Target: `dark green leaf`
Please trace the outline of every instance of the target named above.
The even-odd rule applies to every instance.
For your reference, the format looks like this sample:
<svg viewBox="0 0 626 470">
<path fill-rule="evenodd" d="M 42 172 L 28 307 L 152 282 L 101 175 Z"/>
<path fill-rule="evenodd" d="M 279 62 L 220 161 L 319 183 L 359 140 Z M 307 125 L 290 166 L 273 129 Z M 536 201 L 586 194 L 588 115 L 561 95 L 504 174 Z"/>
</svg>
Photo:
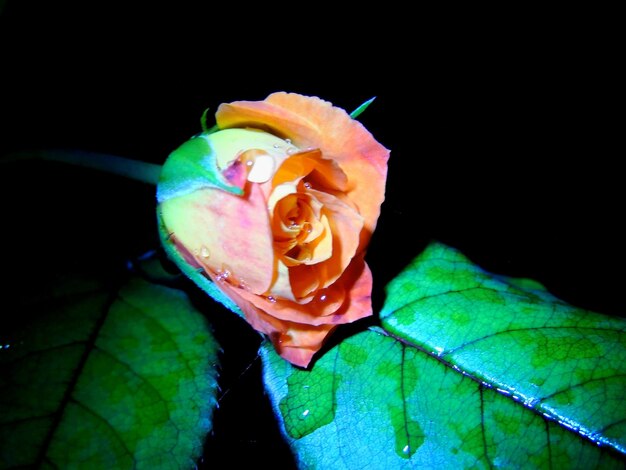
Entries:
<svg viewBox="0 0 626 470">
<path fill-rule="evenodd" d="M 626 403 L 623 398 L 626 384 L 626 322 L 571 307 L 549 294 L 537 282 L 500 277 L 483 271 L 453 249 L 433 244 L 387 287 L 388 298 L 381 314 L 383 329 L 369 330 L 346 340 L 325 354 L 310 371 L 296 369 L 278 357 L 267 344 L 262 348 L 265 381 L 278 417 L 302 467 L 323 468 L 402 468 L 535 467 L 555 468 L 624 467 L 626 442 Z"/>
<path fill-rule="evenodd" d="M 195 459 L 200 456 L 205 435 L 212 427 L 212 414 L 216 402 L 217 346 L 203 318 L 193 308 L 182 292 L 134 279 L 114 294 L 96 282 L 74 279 L 60 286 L 50 298 L 36 300 L 27 309 L 30 315 L 16 319 L 16 324 L 0 333 L 2 348 L 0 352 L 0 467 L 38 466 L 48 468 L 193 468 Z"/>
</svg>

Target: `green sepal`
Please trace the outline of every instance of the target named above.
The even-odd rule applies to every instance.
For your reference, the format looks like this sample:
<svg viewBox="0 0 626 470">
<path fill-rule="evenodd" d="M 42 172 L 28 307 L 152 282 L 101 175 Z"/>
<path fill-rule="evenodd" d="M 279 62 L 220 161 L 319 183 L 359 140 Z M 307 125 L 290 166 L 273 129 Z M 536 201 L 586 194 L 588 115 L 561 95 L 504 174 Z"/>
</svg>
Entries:
<svg viewBox="0 0 626 470">
<path fill-rule="evenodd" d="M 363 113 L 373 102 L 376 98 L 377 97 L 372 97 L 372 98 L 366 101 L 359 106 L 353 111 L 349 114 L 352 119 L 355 119 Z"/>
<path fill-rule="evenodd" d="M 213 129 L 196 136 L 182 144 L 179 148 L 172 152 L 163 166 L 157 187 L 157 201 L 162 202 L 171 198 L 181 196 L 203 188 L 217 188 L 238 195 L 242 195 L 244 190 L 230 184 L 222 175 L 217 165 L 216 156 L 207 138 Z"/>
</svg>

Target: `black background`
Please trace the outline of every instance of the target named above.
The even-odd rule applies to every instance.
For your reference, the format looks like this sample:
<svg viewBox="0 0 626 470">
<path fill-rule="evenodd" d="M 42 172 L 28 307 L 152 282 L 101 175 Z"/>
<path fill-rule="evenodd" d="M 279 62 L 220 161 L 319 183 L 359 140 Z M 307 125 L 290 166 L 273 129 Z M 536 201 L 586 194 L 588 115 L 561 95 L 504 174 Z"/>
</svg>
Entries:
<svg viewBox="0 0 626 470">
<path fill-rule="evenodd" d="M 0 17 L 0 137 L 4 152 L 34 148 L 77 148 L 161 163 L 171 151 L 199 130 L 199 117 L 205 108 L 240 99 L 257 100 L 280 90 L 316 95 L 350 111 L 374 95 L 378 99 L 359 119 L 391 152 L 386 202 L 367 256 L 375 277 L 374 300 L 378 309 L 384 299 L 383 286 L 433 239 L 456 247 L 489 271 L 537 279 L 570 303 L 609 314 L 623 315 L 626 311 L 622 285 L 624 278 L 624 175 L 617 162 L 625 157 L 618 117 L 622 112 L 612 26 L 585 12 L 491 12 L 495 18 L 479 12 L 411 13 L 400 11 L 352 11 L 345 17 L 319 6 L 302 10 L 204 4 L 202 8 L 179 3 L 160 8 L 153 5 L 73 2 L 9 1 Z M 128 259 L 158 246 L 154 218 L 154 187 L 60 165 L 42 162 L 3 164 L 1 171 L 2 240 L 7 292 L 29 292 L 56 270 L 88 264 L 92 269 L 116 270 Z M 222 347 L 222 397 L 206 452 L 207 463 L 219 456 L 242 463 L 268 463 L 284 469 L 292 465 L 261 389 L 259 360 L 255 360 L 258 339 L 246 325 L 189 289 L 214 325 Z M 337 334 L 335 340 L 365 325 L 357 325 Z"/>
</svg>

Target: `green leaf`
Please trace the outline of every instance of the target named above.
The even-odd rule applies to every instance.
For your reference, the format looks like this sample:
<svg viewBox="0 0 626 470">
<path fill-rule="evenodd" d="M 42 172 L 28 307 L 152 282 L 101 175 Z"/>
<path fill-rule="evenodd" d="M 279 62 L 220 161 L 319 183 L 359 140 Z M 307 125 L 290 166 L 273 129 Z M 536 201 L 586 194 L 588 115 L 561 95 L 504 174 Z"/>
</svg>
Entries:
<svg viewBox="0 0 626 470">
<path fill-rule="evenodd" d="M 71 279 L 55 290 L 54 295 L 36 300 L 28 309 L 28 317 L 19 316 L 15 325 L 1 330 L 0 369 L 0 468 L 27 466 L 50 468 L 193 468 L 195 459 L 201 455 L 204 437 L 211 428 L 217 388 L 217 345 L 203 317 L 194 310 L 186 296 L 180 291 L 133 279 L 117 292 L 112 292 L 99 283 L 81 279 Z"/>
<path fill-rule="evenodd" d="M 206 137 L 215 130 L 211 129 L 187 141 L 171 153 L 164 164 L 161 172 L 157 188 L 157 198 L 159 202 L 175 197 L 184 195 L 205 187 L 218 188 L 239 195 L 243 194 L 242 189 L 231 185 L 222 176 L 217 166 L 216 155 Z"/>
<path fill-rule="evenodd" d="M 623 468 L 626 462 L 626 321 L 574 308 L 555 298 L 534 281 L 505 278 L 482 271 L 455 250 L 434 243 L 387 287 L 387 299 L 381 314 L 383 328 L 375 328 L 351 337 L 324 354 L 310 371 L 294 368 L 277 356 L 270 345 L 261 346 L 265 382 L 285 435 L 303 468 L 485 468 L 499 466 L 507 468 Z"/>
</svg>

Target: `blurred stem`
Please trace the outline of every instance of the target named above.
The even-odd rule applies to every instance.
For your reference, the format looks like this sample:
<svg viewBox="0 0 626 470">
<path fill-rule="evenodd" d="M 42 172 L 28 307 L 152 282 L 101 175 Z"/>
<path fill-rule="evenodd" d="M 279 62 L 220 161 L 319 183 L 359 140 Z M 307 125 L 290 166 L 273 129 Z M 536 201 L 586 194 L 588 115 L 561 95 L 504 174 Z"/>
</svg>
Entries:
<svg viewBox="0 0 626 470">
<path fill-rule="evenodd" d="M 157 184 L 161 170 L 161 165 L 134 160 L 113 155 L 81 151 L 77 150 L 40 150 L 42 151 L 24 152 L 16 153 L 9 155 L 8 159 L 2 159 L 6 162 L 36 159 L 41 160 L 61 162 L 115 174 L 131 179 L 154 185 Z"/>
</svg>

